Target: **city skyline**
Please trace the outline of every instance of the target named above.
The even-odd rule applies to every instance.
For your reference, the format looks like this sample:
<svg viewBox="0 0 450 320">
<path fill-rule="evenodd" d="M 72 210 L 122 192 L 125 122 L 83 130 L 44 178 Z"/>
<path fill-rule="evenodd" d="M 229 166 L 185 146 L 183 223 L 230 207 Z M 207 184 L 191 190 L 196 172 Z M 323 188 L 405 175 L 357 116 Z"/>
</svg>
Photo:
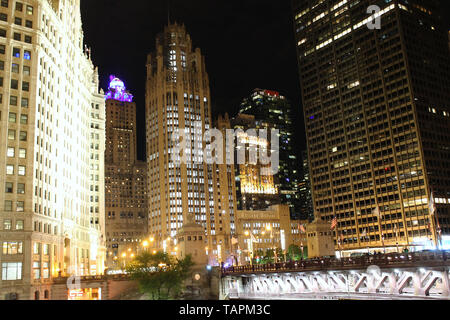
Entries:
<svg viewBox="0 0 450 320">
<path fill-rule="evenodd" d="M 243 300 L 450 299 L 450 48 L 450 4 L 442 0 L 354 0 L 230 1 L 221 3 L 204 0 L 189 3 L 185 1 L 53 0 L 0 0 L 0 159 L 0 241 L 0 300 Z"/>
</svg>

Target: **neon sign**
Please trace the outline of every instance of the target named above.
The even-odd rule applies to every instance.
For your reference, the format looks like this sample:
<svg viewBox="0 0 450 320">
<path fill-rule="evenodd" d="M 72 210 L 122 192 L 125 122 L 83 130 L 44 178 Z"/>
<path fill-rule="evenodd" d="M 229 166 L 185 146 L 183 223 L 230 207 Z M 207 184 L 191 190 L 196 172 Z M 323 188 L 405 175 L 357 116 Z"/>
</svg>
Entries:
<svg viewBox="0 0 450 320">
<path fill-rule="evenodd" d="M 131 94 L 127 91 L 123 81 L 122 81 L 118 78 L 112 75 L 111 74 L 110 79 L 109 90 L 106 95 L 104 99 L 109 100 L 111 99 L 120 101 L 125 102 L 132 102 L 133 100 L 133 95 Z"/>
</svg>

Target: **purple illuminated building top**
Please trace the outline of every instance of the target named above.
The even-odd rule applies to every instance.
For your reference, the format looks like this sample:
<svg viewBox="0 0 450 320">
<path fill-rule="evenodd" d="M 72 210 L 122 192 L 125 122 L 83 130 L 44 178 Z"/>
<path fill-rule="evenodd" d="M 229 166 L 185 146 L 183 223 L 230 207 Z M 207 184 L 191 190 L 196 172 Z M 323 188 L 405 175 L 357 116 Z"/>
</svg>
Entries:
<svg viewBox="0 0 450 320">
<path fill-rule="evenodd" d="M 108 100 L 112 99 L 124 102 L 132 102 L 133 100 L 133 95 L 128 92 L 123 82 L 118 78 L 112 75 L 110 78 L 109 90 L 106 95 L 104 99 Z"/>
</svg>

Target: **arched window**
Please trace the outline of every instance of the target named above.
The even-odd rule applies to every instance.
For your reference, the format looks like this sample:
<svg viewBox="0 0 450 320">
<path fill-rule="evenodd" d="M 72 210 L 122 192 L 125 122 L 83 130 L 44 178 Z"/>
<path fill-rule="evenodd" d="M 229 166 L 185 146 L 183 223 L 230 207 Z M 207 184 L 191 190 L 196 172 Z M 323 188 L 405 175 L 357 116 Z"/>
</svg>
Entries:
<svg viewBox="0 0 450 320">
<path fill-rule="evenodd" d="M 35 300 L 40 300 L 40 292 L 39 291 L 35 291 Z"/>
</svg>

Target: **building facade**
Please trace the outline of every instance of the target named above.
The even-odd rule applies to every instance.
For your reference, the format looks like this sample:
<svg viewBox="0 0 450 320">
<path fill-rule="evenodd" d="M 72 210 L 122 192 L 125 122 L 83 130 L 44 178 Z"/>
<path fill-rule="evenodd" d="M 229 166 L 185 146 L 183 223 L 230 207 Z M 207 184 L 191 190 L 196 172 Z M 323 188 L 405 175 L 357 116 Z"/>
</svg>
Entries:
<svg viewBox="0 0 450 320">
<path fill-rule="evenodd" d="M 302 168 L 299 181 L 300 206 L 301 210 L 301 218 L 306 220 L 313 221 L 314 219 L 314 213 L 312 197 L 310 177 L 309 169 L 309 165 L 307 151 L 301 151 L 301 160 Z"/>
<path fill-rule="evenodd" d="M 109 268 L 121 267 L 123 260 L 130 259 L 139 252 L 142 240 L 148 235 L 147 180 L 147 163 L 137 160 L 136 103 L 133 102 L 133 96 L 127 91 L 123 81 L 111 75 L 109 90 L 106 95 L 106 143 L 105 160 L 106 238 L 108 254 L 107 264 Z"/>
<path fill-rule="evenodd" d="M 47 299 L 51 297 L 53 279 L 61 275 L 83 275 L 102 274 L 104 270 L 104 211 L 102 194 L 104 139 L 104 100 L 98 86 L 98 74 L 91 61 L 89 50 L 84 50 L 79 1 L 23 1 L 3 0 L 0 5 L 0 157 L 5 160 L 0 162 L 0 230 L 1 256 L 0 299 Z"/>
<path fill-rule="evenodd" d="M 294 135 L 292 109 L 290 104 L 287 99 L 278 92 L 269 90 L 255 89 L 249 97 L 245 98 L 241 104 L 239 114 L 246 114 L 254 116 L 258 127 L 270 129 L 276 129 L 280 131 L 279 152 L 279 172 L 274 177 L 275 187 L 278 191 L 279 196 L 281 203 L 288 204 L 291 209 L 291 216 L 299 220 L 301 211 L 300 204 L 300 197 L 298 187 L 300 172 L 299 156 L 294 147 Z"/>
<path fill-rule="evenodd" d="M 339 239 L 344 250 L 350 251 L 365 248 L 377 249 L 383 247 L 399 250 L 403 247 L 419 248 L 435 248 L 441 231 L 443 243 L 449 233 L 450 187 L 450 155 L 449 56 L 447 31 L 439 17 L 438 1 L 400 0 L 387 1 L 341 0 L 295 0 L 293 7 L 307 139 L 314 207 L 316 215 L 331 222 L 336 217 L 335 243 Z M 377 5 L 380 9 L 367 14 L 369 5 Z M 436 207 L 434 215 L 432 208 L 432 201 Z M 375 22 L 381 22 L 378 30 Z"/>
<path fill-rule="evenodd" d="M 229 121 L 228 128 L 232 128 L 235 132 L 236 144 L 235 154 L 233 154 L 235 161 L 234 169 L 236 180 L 236 201 L 238 210 L 262 210 L 281 202 L 278 190 L 275 185 L 274 179 L 274 175 L 265 175 L 265 170 L 270 169 L 270 165 L 262 165 L 260 161 L 254 164 L 250 163 L 249 152 L 245 153 L 245 163 L 238 163 L 238 154 L 241 150 L 238 148 L 243 148 L 249 150 L 253 147 L 261 148 L 262 147 L 268 148 L 271 144 L 266 138 L 258 136 L 258 131 L 253 132 L 254 137 L 249 130 L 255 130 L 264 129 L 267 127 L 258 126 L 254 116 L 245 114 L 239 114 Z"/>
<path fill-rule="evenodd" d="M 307 244 L 306 233 L 301 232 L 298 225 L 298 221 L 292 221 L 290 214 L 290 209 L 288 205 L 275 205 L 263 210 L 238 210 L 236 215 L 237 237 L 237 250 L 238 264 L 241 265 L 249 264 L 255 252 L 279 249 L 286 253 L 290 246 L 293 245 L 306 248 Z M 227 263 L 232 264 L 233 260 Z M 279 261 L 282 261 L 281 256 Z"/>
<path fill-rule="evenodd" d="M 191 39 L 183 25 L 169 24 L 157 38 L 155 51 L 148 56 L 147 69 L 147 89 L 146 104 L 149 207 L 149 234 L 154 237 L 156 247 L 170 250 L 176 247 L 176 235 L 190 214 L 194 217 L 193 221 L 204 226 L 206 236 L 205 247 L 212 264 L 218 264 L 226 258 L 234 227 L 233 213 L 236 205 L 233 198 L 233 184 L 225 184 L 217 189 L 217 182 L 222 178 L 227 182 L 231 177 L 231 170 L 207 163 L 203 154 L 206 144 L 203 138 L 207 130 L 211 129 L 212 124 L 209 81 L 204 58 L 199 48 L 193 49 Z M 175 137 L 178 132 L 180 136 L 185 135 L 185 140 Z M 180 141 L 184 141 L 184 146 L 179 146 Z"/>
</svg>

